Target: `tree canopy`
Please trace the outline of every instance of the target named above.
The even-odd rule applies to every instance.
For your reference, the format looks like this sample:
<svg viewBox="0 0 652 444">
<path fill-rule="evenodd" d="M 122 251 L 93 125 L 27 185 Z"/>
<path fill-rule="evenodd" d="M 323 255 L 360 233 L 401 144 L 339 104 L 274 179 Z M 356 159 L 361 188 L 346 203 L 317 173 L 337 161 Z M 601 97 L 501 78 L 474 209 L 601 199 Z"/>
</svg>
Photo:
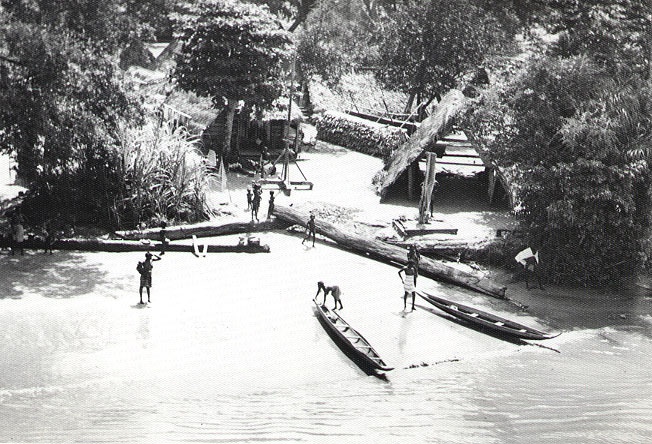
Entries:
<svg viewBox="0 0 652 444">
<path fill-rule="evenodd" d="M 282 29 L 277 19 L 265 7 L 228 0 L 203 0 L 187 5 L 177 17 L 177 32 L 183 46 L 177 57 L 177 64 L 174 75 L 181 88 L 212 98 L 218 107 L 227 105 L 227 136 L 224 141 L 225 155 L 230 151 L 230 126 L 237 103 L 243 100 L 246 105 L 260 109 L 270 106 L 281 93 L 284 86 L 283 68 L 290 55 L 291 40 L 288 32 Z"/>
</svg>

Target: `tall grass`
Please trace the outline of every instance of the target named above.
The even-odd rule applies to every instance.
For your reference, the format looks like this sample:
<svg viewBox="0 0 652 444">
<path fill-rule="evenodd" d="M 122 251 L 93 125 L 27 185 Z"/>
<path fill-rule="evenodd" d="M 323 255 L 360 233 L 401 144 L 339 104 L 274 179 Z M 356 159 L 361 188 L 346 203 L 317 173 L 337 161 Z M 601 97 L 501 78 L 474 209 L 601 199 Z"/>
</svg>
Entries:
<svg viewBox="0 0 652 444">
<path fill-rule="evenodd" d="M 114 212 L 117 226 L 125 227 L 143 224 L 156 225 L 163 221 L 171 223 L 180 222 L 194 222 L 207 219 L 210 212 L 207 202 L 207 196 L 210 174 L 204 159 L 195 146 L 195 141 L 182 126 L 174 130 L 165 123 L 161 125 L 151 122 L 142 127 L 124 129 L 120 151 L 121 159 L 120 172 L 124 185 L 122 195 L 117 197 L 114 203 Z"/>
</svg>

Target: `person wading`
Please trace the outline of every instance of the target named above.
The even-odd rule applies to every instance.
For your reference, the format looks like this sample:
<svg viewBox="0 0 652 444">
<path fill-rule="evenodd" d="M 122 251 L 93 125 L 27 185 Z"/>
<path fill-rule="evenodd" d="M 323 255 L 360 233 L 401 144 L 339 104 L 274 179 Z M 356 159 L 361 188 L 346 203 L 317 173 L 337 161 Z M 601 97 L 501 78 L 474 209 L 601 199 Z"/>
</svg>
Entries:
<svg viewBox="0 0 652 444">
<path fill-rule="evenodd" d="M 406 310 L 408 296 L 411 292 L 412 298 L 412 310 L 416 309 L 415 308 L 416 284 L 417 276 L 415 268 L 413 263 L 409 262 L 405 267 L 401 268 L 398 272 L 399 276 L 402 279 L 404 287 L 404 310 Z M 405 276 L 402 276 L 401 273 L 404 273 Z"/>
<path fill-rule="evenodd" d="M 153 266 L 152 262 L 160 260 L 162 259 L 157 255 L 147 252 L 145 256 L 145 261 L 139 262 L 137 266 L 137 270 L 140 274 L 140 285 L 139 290 L 140 300 L 139 304 L 144 304 L 142 294 L 143 288 L 146 288 L 147 292 L 148 302 L 151 302 L 151 298 L 150 289 L 152 285 L 152 272 Z"/>
<path fill-rule="evenodd" d="M 303 239 L 302 244 L 302 246 L 307 239 L 309 241 L 312 236 L 312 245 L 314 248 L 316 234 L 315 233 L 316 228 L 315 225 L 315 216 L 314 214 L 310 214 L 310 218 L 307 222 L 307 234 L 305 238 Z"/>
<path fill-rule="evenodd" d="M 315 296 L 315 300 L 321 291 L 325 292 L 324 293 L 324 300 L 322 306 L 325 306 L 326 304 L 327 295 L 330 293 L 333 297 L 334 301 L 334 306 L 333 310 L 337 310 L 337 306 L 339 303 L 340 309 L 344 309 L 341 300 L 341 291 L 338 285 L 329 286 L 325 286 L 324 282 L 320 281 L 318 283 L 318 290 Z"/>
</svg>

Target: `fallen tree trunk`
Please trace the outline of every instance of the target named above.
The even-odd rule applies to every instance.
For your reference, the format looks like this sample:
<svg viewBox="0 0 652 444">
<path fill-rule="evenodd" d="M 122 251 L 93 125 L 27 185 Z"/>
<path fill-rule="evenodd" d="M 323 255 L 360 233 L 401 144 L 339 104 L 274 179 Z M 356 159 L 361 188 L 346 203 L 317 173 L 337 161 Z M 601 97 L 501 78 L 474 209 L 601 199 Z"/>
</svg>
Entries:
<svg viewBox="0 0 652 444">
<path fill-rule="evenodd" d="M 137 241 L 123 240 L 85 239 L 61 239 L 54 242 L 52 249 L 57 250 L 100 251 L 109 252 L 141 252 L 151 251 L 155 252 L 159 251 L 174 252 L 194 252 L 194 246 L 187 244 L 168 244 L 163 247 L 161 243 L 154 243 Z M 235 245 L 206 245 L 206 252 L 210 253 L 225 252 L 262 253 L 266 253 L 270 252 L 269 246 L 265 245 L 248 244 L 242 245 L 237 244 Z M 45 243 L 40 240 L 27 240 L 23 242 L 23 248 L 28 249 L 44 249 Z M 5 248 L 10 247 L 10 243 L 5 241 L 0 246 Z M 199 245 L 199 250 L 203 252 L 203 245 Z"/>
<path fill-rule="evenodd" d="M 168 227 L 165 230 L 165 237 L 171 240 L 190 239 L 193 235 L 197 237 L 209 237 L 267 231 L 285 228 L 287 225 L 276 219 L 255 223 L 242 221 L 226 223 L 207 222 L 196 224 Z M 151 228 L 143 230 L 121 231 L 114 232 L 116 236 L 122 239 L 129 240 L 143 240 L 145 239 L 156 240 L 160 239 L 161 228 Z"/>
<path fill-rule="evenodd" d="M 345 231 L 328 222 L 316 219 L 315 224 L 316 232 L 330 238 L 341 246 L 354 251 L 367 254 L 383 261 L 403 264 L 407 263 L 407 253 L 405 249 L 374 239 L 364 237 L 357 234 Z M 429 258 L 422 257 L 419 263 L 419 271 L 423 275 L 459 285 L 499 298 L 505 298 L 505 287 L 500 286 L 478 274 L 473 274 L 456 269 Z M 273 212 L 278 218 L 293 224 L 305 225 L 309 217 L 307 214 L 286 206 L 276 205 Z"/>
<path fill-rule="evenodd" d="M 415 133 L 402 145 L 394 151 L 377 177 L 377 190 L 383 200 L 386 197 L 389 187 L 395 183 L 401 174 L 422 156 L 423 152 L 433 148 L 437 140 L 441 139 L 450 128 L 455 117 L 460 114 L 467 104 L 467 100 L 459 90 L 450 90 L 442 99 L 437 106 L 434 113 L 423 121 Z"/>
</svg>

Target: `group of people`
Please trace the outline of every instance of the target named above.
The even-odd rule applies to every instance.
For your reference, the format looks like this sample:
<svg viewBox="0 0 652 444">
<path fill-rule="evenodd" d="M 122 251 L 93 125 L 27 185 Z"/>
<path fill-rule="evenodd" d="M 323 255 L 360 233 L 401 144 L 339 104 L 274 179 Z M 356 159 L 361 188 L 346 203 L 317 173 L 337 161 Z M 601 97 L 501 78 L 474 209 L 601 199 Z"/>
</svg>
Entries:
<svg viewBox="0 0 652 444">
<path fill-rule="evenodd" d="M 9 240 L 10 250 L 10 255 L 14 255 L 18 252 L 24 256 L 25 245 L 25 241 L 27 237 L 27 232 L 25 224 L 25 218 L 20 208 L 17 208 L 8 215 L 9 223 L 9 231 L 5 237 Z M 42 238 L 44 253 L 48 253 L 53 254 L 53 245 L 57 237 L 58 232 L 53 226 L 50 220 L 44 222 L 39 233 L 39 229 L 34 236 Z"/>
<path fill-rule="evenodd" d="M 260 184 L 252 180 L 252 186 L 247 188 L 247 210 L 251 210 L 251 220 L 254 221 L 254 220 L 259 221 L 258 214 L 260 208 L 260 204 L 262 200 L 262 188 Z M 268 212 L 267 216 L 268 220 L 271 217 L 274 210 L 274 206 L 275 198 L 274 191 L 270 191 L 269 198 Z"/>
</svg>

